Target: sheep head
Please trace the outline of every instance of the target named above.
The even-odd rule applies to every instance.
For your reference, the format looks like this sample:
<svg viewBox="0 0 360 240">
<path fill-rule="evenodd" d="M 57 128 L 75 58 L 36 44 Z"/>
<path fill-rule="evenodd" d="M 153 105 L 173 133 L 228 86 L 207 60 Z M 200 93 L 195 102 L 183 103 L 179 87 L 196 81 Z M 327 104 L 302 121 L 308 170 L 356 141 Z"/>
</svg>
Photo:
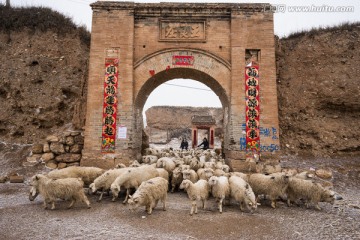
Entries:
<svg viewBox="0 0 360 240">
<path fill-rule="evenodd" d="M 133 195 L 129 195 L 128 202 L 127 202 L 129 206 L 129 210 L 132 211 L 133 211 L 138 208 L 140 204 L 140 200 L 139 198 L 135 196 L 135 198 Z"/>
<path fill-rule="evenodd" d="M 95 183 L 91 183 L 89 186 L 89 188 L 90 188 L 92 193 L 95 193 L 97 191 L 97 187 L 96 187 Z"/>
<path fill-rule="evenodd" d="M 216 176 L 211 176 L 208 181 L 209 185 L 212 186 L 216 185 L 218 181 L 218 177 Z"/>
<path fill-rule="evenodd" d="M 111 189 L 110 187 L 113 197 L 113 198 L 117 198 L 120 191 L 120 186 L 116 184 L 112 183 L 114 184 L 111 184 Z"/>
<path fill-rule="evenodd" d="M 321 194 L 321 197 L 320 201 L 322 202 L 326 202 L 331 204 L 335 204 L 334 203 L 337 198 L 335 192 L 330 190 L 324 189 L 323 190 Z"/>
<path fill-rule="evenodd" d="M 188 189 L 190 185 L 191 181 L 187 179 L 183 180 L 179 187 L 181 189 Z"/>
</svg>

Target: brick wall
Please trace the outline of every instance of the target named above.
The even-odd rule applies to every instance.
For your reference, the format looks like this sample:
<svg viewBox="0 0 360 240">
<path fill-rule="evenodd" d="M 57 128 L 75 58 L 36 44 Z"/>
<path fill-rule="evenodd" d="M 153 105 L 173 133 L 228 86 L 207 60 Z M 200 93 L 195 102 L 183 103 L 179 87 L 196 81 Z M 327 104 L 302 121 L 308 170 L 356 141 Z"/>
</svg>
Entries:
<svg viewBox="0 0 360 240">
<path fill-rule="evenodd" d="M 98 2 L 93 5 L 93 21 L 89 76 L 86 126 L 82 165 L 99 165 L 110 167 L 116 162 L 127 161 L 132 158 L 140 151 L 142 128 L 142 109 L 149 94 L 159 85 L 174 78 L 190 78 L 205 83 L 219 96 L 224 108 L 225 146 L 230 160 L 242 159 L 245 155 L 240 150 L 240 138 L 243 137 L 242 128 L 245 121 L 245 91 L 244 74 L 246 49 L 260 49 L 260 126 L 264 128 L 265 135 L 261 136 L 261 142 L 263 146 L 279 146 L 278 133 L 278 116 L 275 74 L 275 60 L 273 26 L 273 16 L 271 12 L 263 12 L 263 6 L 258 4 L 194 4 L 172 3 L 150 4 L 111 2 Z M 107 49 L 119 49 L 119 82 L 117 124 L 127 127 L 127 139 L 116 139 L 116 152 L 112 154 L 101 154 L 101 141 L 104 63 Z M 205 40 L 197 41 L 193 39 L 164 40 L 161 31 L 162 21 L 169 21 L 176 26 L 190 25 L 194 30 L 203 20 L 205 28 Z M 190 65 L 173 65 L 173 56 L 179 55 L 193 56 L 194 62 Z M 263 155 L 273 155 L 268 151 L 264 151 Z"/>
</svg>

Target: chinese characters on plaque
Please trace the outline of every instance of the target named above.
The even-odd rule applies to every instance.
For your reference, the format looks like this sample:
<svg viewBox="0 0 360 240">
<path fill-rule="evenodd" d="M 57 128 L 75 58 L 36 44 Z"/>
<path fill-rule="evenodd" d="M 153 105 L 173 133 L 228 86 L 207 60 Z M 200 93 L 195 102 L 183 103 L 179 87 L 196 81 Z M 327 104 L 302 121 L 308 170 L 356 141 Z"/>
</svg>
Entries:
<svg viewBox="0 0 360 240">
<path fill-rule="evenodd" d="M 205 28 L 205 21 L 181 21 L 173 20 L 175 21 L 169 20 L 160 20 L 160 32 L 159 41 L 191 41 L 202 42 L 206 41 Z"/>
</svg>

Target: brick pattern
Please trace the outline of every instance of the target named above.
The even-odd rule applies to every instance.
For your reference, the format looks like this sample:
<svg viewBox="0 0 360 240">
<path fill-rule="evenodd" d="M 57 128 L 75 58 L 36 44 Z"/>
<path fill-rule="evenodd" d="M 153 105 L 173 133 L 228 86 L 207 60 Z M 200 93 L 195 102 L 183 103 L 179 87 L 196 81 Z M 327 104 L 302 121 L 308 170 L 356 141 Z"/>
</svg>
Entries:
<svg viewBox="0 0 360 240">
<path fill-rule="evenodd" d="M 273 21 L 273 14 L 269 12 L 263 12 L 260 4 L 187 4 L 176 3 L 158 4 L 141 4 L 114 2 L 100 2 L 92 5 L 93 11 L 92 38 L 90 56 L 88 98 L 84 148 L 83 152 L 82 165 L 101 165 L 109 167 L 117 162 L 127 161 L 140 152 L 142 128 L 142 110 L 148 96 L 158 85 L 175 78 L 190 78 L 206 84 L 219 96 L 224 108 L 225 145 L 227 156 L 231 159 L 243 159 L 243 153 L 239 151 L 243 125 L 245 121 L 245 92 L 244 85 L 245 53 L 246 49 L 258 49 L 262 52 L 259 61 L 261 68 L 260 83 L 261 119 L 260 126 L 264 127 L 262 145 L 267 146 L 266 150 L 279 147 L 279 134 L 276 84 Z M 127 127 L 127 139 L 116 139 L 116 153 L 101 155 L 101 120 L 103 85 L 103 66 L 106 50 L 112 48 L 119 49 L 119 82 L 117 123 Z M 206 42 L 178 42 L 159 41 L 159 20 L 180 20 L 185 18 L 189 20 L 206 21 Z M 194 65 L 172 65 L 173 55 L 189 55 L 194 57 Z M 264 151 L 262 156 L 275 156 L 269 151 Z"/>
</svg>

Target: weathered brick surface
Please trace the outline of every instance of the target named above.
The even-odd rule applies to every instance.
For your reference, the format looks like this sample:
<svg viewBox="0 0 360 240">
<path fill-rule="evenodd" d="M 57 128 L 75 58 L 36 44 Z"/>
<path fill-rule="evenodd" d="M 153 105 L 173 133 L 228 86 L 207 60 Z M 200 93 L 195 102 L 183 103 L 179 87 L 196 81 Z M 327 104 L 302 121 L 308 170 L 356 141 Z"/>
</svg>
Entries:
<svg viewBox="0 0 360 240">
<path fill-rule="evenodd" d="M 245 85 L 244 81 L 245 53 L 246 49 L 255 49 L 260 50 L 259 62 L 260 68 L 260 126 L 268 130 L 269 134 L 261 136 L 261 143 L 264 147 L 263 155 L 272 155 L 269 150 L 279 148 L 278 132 L 279 134 L 275 66 L 274 38 L 273 27 L 273 13 L 263 11 L 263 5 L 257 4 L 194 4 L 174 3 L 146 4 L 127 2 L 98 2 L 92 5 L 93 9 L 92 40 L 91 44 L 85 139 L 83 153 L 82 165 L 103 165 L 108 167 L 118 162 L 126 162 L 132 159 L 140 151 L 142 128 L 142 110 L 148 96 L 156 87 L 165 82 L 177 78 L 190 78 L 204 83 L 210 87 L 219 97 L 224 109 L 225 139 L 225 146 L 229 160 L 244 158 L 244 153 L 240 151 L 240 138 L 244 137 L 242 127 L 245 122 Z M 119 49 L 119 68 L 117 125 L 127 126 L 127 139 L 116 139 L 116 152 L 110 156 L 101 153 L 102 116 L 104 65 L 107 49 Z M 175 41 L 162 41 L 160 25 L 161 21 L 170 21 L 174 23 L 190 24 L 194 22 L 204 21 L 206 41 L 194 41 L 190 39 L 179 39 Z M 177 55 L 193 56 L 195 60 L 191 66 L 173 65 L 172 58 Z"/>
</svg>

